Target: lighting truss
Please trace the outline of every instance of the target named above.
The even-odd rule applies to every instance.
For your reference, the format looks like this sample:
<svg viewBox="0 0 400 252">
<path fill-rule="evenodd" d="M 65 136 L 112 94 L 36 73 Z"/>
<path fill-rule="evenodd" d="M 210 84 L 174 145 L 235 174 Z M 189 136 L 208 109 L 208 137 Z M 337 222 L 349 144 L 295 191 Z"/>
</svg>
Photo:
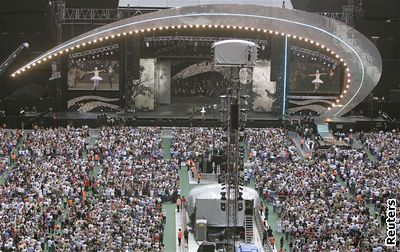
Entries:
<svg viewBox="0 0 400 252">
<path fill-rule="evenodd" d="M 98 48 L 97 48 L 90 50 L 79 52 L 69 55 L 69 58 L 74 59 L 72 58 L 77 58 L 86 56 L 90 55 L 97 54 L 110 51 L 117 49 L 118 49 L 118 45 L 117 44 L 113 44 L 115 45 L 106 46 Z"/>
<path fill-rule="evenodd" d="M 338 61 L 334 59 L 316 51 L 311 50 L 304 48 L 298 47 L 293 45 L 289 47 L 292 51 L 300 53 L 305 54 L 316 57 L 318 57 L 332 64 L 333 68 L 335 68 L 337 64 L 338 66 Z"/>
<path fill-rule="evenodd" d="M 208 42 L 212 43 L 225 40 L 231 40 L 236 39 L 238 38 L 226 37 L 207 37 L 187 36 L 158 36 L 156 37 L 145 37 L 144 40 L 145 42 L 149 42 L 170 41 L 178 41 L 199 42 Z M 257 39 L 244 39 L 244 40 L 253 42 L 259 45 L 267 45 L 267 40 Z"/>
<path fill-rule="evenodd" d="M 62 11 L 62 24 L 76 24 L 95 23 L 93 22 L 100 23 L 104 23 L 104 24 L 112 22 L 133 16 L 136 16 L 156 11 L 161 10 L 158 8 L 142 8 L 139 7 L 135 8 L 130 8 L 108 9 L 94 9 L 72 8 L 64 8 Z"/>
</svg>

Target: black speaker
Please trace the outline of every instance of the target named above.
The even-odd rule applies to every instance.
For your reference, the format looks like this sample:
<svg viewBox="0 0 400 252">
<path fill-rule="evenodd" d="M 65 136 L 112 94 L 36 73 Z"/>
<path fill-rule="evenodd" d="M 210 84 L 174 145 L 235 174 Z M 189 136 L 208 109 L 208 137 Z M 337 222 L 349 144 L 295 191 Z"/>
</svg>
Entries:
<svg viewBox="0 0 400 252">
<path fill-rule="evenodd" d="M 24 106 L 14 98 L 6 98 L 5 101 L 5 111 L 6 115 L 19 115 L 21 106 Z"/>
<path fill-rule="evenodd" d="M 280 36 L 276 36 L 271 39 L 271 44 L 270 48 L 271 52 L 271 69 L 270 80 L 273 81 L 278 81 L 280 72 L 280 67 L 282 66 L 284 59 L 283 60 L 284 41 L 282 37 Z"/>
<path fill-rule="evenodd" d="M 226 203 L 224 202 L 222 202 L 220 203 L 221 211 L 225 211 L 226 209 Z"/>
<path fill-rule="evenodd" d="M 230 116 L 231 124 L 231 129 L 234 130 L 238 130 L 239 128 L 239 113 L 238 104 L 231 104 Z"/>
<path fill-rule="evenodd" d="M 140 77 L 140 55 L 141 41 L 140 37 L 134 37 L 132 40 L 132 52 L 131 50 L 132 56 L 132 75 L 134 79 L 139 79 Z"/>
<path fill-rule="evenodd" d="M 400 102 L 400 89 L 391 89 L 390 92 L 390 101 L 395 102 Z"/>
<path fill-rule="evenodd" d="M 68 106 L 67 107 L 68 100 L 67 102 L 68 88 L 68 78 L 67 80 L 68 72 L 68 56 L 64 54 L 61 58 L 61 78 L 56 80 L 56 96 L 57 106 L 55 107 L 55 111 L 66 111 Z"/>
</svg>

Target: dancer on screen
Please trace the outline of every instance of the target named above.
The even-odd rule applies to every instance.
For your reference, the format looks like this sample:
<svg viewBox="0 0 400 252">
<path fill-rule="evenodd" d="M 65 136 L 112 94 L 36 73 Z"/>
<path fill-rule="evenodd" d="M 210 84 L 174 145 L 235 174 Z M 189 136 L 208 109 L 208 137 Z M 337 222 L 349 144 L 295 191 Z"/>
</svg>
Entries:
<svg viewBox="0 0 400 252">
<path fill-rule="evenodd" d="M 103 80 L 99 75 L 99 73 L 103 72 L 107 72 L 104 70 L 99 70 L 97 69 L 99 68 L 95 67 L 94 71 L 88 72 L 86 73 L 94 73 L 94 76 L 89 80 L 92 80 L 94 84 L 93 86 L 93 90 L 96 90 L 98 86 L 100 81 Z"/>
<path fill-rule="evenodd" d="M 315 79 L 311 82 L 315 85 L 314 92 L 316 92 L 319 88 L 321 83 L 324 83 L 320 78 L 321 75 L 326 75 L 326 73 L 320 73 L 319 70 L 316 70 L 315 74 L 309 74 L 309 76 L 315 76 Z"/>
</svg>

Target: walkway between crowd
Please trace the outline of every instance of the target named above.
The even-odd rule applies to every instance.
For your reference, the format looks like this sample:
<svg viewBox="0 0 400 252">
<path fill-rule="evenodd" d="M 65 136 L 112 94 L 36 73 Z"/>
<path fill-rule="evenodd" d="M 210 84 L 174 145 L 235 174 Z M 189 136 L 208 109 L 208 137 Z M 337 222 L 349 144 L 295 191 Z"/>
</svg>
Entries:
<svg viewBox="0 0 400 252">
<path fill-rule="evenodd" d="M 176 212 L 176 205 L 173 203 L 162 203 L 162 210 L 166 217 L 166 222 L 164 228 L 164 243 L 166 252 L 172 251 L 176 251 L 176 243 L 177 239 L 176 234 L 176 228 L 177 224 L 176 221 L 177 217 Z M 162 144 L 164 152 L 163 156 L 165 160 L 171 160 L 171 155 L 170 148 L 172 140 L 172 131 L 168 128 L 162 129 Z M 182 179 L 179 184 L 182 185 Z"/>
</svg>

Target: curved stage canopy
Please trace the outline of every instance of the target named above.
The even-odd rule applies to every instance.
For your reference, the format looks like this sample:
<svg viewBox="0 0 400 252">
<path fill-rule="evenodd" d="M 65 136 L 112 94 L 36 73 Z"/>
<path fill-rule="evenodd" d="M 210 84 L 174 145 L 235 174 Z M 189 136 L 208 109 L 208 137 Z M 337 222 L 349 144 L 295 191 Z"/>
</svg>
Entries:
<svg viewBox="0 0 400 252">
<path fill-rule="evenodd" d="M 280 8 L 250 5 L 213 5 L 195 6 L 163 10 L 129 18 L 106 25 L 76 37 L 51 49 L 20 68 L 13 73 L 12 77 L 34 70 L 36 65 L 41 64 L 63 54 L 79 50 L 86 46 L 91 46 L 104 40 L 116 40 L 121 37 L 128 36 L 136 36 L 160 30 L 170 30 L 173 35 L 175 29 L 216 29 L 233 30 L 245 30 L 256 33 L 260 38 L 264 32 L 278 36 L 286 36 L 292 39 L 298 39 L 325 50 L 341 62 L 346 68 L 346 76 L 345 83 L 339 98 L 325 111 L 321 115 L 321 119 L 336 116 L 342 116 L 358 105 L 373 89 L 377 84 L 380 78 L 382 70 L 382 59 L 375 45 L 359 32 L 341 22 L 311 13 L 295 10 Z"/>
</svg>

